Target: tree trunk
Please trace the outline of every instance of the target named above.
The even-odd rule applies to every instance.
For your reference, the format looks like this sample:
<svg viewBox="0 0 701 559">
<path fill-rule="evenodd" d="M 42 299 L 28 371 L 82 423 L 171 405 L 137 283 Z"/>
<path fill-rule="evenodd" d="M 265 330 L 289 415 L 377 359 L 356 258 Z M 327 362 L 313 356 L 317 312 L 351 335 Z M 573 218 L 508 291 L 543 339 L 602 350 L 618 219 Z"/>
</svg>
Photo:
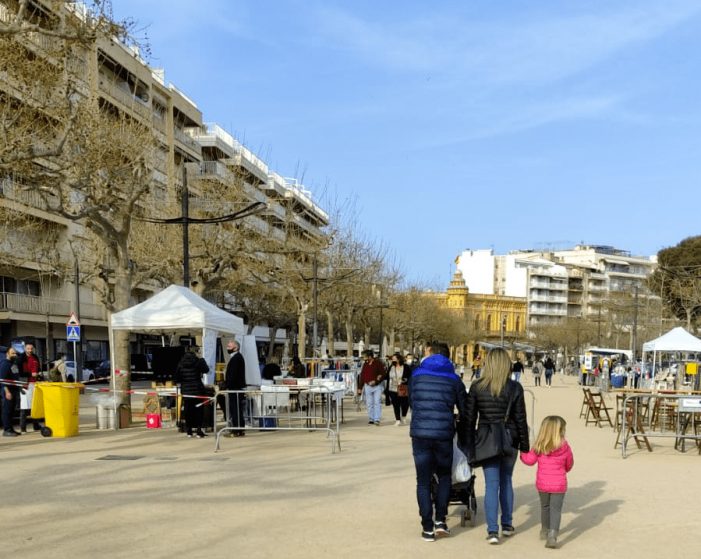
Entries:
<svg viewBox="0 0 701 559">
<path fill-rule="evenodd" d="M 388 348 L 389 352 L 387 353 L 393 354 L 395 351 L 395 337 L 396 331 L 394 327 L 393 326 L 390 330 L 390 334 L 388 344 Z"/>
<path fill-rule="evenodd" d="M 366 349 L 370 349 L 370 336 L 371 330 L 370 326 L 365 326 L 364 331 L 364 341 Z"/>
<path fill-rule="evenodd" d="M 131 423 L 131 396 L 129 392 L 131 388 L 131 371 L 129 341 L 130 331 L 113 331 L 114 345 L 114 368 L 122 373 L 116 379 L 116 385 L 112 387 L 115 392 L 118 404 L 127 408 L 129 420 Z M 118 311 L 128 308 L 130 300 L 131 286 L 131 276 L 127 262 L 120 258 L 115 274 L 113 310 Z M 121 428 L 129 425 L 120 425 Z M 114 420 L 119 421 L 119 416 Z"/>
<path fill-rule="evenodd" d="M 303 309 L 298 311 L 298 355 L 300 359 L 304 359 L 306 356 L 306 313 Z"/>
<path fill-rule="evenodd" d="M 351 358 L 354 356 L 353 341 L 353 326 L 351 321 L 347 320 L 345 323 L 346 334 L 347 352 L 347 357 Z"/>
<path fill-rule="evenodd" d="M 276 334 L 278 328 L 276 324 L 269 324 L 269 342 L 267 356 L 268 362 L 274 355 L 274 349 Z"/>
<path fill-rule="evenodd" d="M 333 357 L 335 356 L 334 333 L 334 324 L 333 317 L 332 313 L 328 310 L 326 310 L 327 322 L 327 351 L 329 356 Z"/>
</svg>

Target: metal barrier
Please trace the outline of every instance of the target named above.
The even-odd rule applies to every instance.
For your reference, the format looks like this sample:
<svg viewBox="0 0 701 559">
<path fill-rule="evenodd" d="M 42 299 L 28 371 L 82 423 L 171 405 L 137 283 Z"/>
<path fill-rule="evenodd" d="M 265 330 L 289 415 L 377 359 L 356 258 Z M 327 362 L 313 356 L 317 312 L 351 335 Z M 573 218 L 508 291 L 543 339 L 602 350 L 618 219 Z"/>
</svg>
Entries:
<svg viewBox="0 0 701 559">
<path fill-rule="evenodd" d="M 326 431 L 331 440 L 333 453 L 341 450 L 340 434 L 341 414 L 341 405 L 345 388 L 339 383 L 332 384 L 313 384 L 309 386 L 281 385 L 264 386 L 254 390 L 232 390 L 218 391 L 214 398 L 223 396 L 228 421 L 220 428 L 218 424 L 216 410 L 214 414 L 215 452 L 220 449 L 220 439 L 225 433 L 250 430 L 267 431 Z M 244 426 L 233 426 L 229 417 L 230 400 L 235 397 L 240 398 L 244 405 Z"/>
<path fill-rule="evenodd" d="M 651 393 L 647 394 L 627 394 L 622 402 L 621 425 L 622 438 L 621 446 L 622 458 L 627 458 L 627 443 L 630 438 L 675 438 L 675 448 L 685 453 L 685 440 L 689 439 L 701 442 L 701 434 L 698 433 L 701 423 L 697 418 L 697 414 L 701 414 L 701 396 L 692 394 L 674 394 Z M 647 420 L 644 424 L 648 429 L 643 432 L 636 431 L 635 426 L 642 425 L 642 420 L 639 416 L 643 399 L 648 399 L 647 408 Z M 661 404 L 666 400 L 676 400 L 676 410 L 670 415 L 664 414 L 660 415 L 662 409 L 668 410 L 667 406 Z M 668 419 L 674 424 L 674 430 L 666 430 Z M 687 433 L 690 423 L 694 434 Z M 662 426 L 659 432 L 652 430 L 657 426 Z M 630 401 L 630 419 L 627 412 Z M 652 417 L 657 413 L 657 417 Z"/>
</svg>

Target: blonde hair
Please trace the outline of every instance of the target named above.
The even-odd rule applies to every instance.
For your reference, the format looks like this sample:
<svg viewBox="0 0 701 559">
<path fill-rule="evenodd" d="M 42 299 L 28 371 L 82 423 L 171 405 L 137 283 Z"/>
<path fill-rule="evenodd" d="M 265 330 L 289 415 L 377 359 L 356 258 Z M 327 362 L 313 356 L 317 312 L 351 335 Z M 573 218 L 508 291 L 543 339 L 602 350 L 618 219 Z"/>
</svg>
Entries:
<svg viewBox="0 0 701 559">
<path fill-rule="evenodd" d="M 511 359 L 507 351 L 502 348 L 494 348 L 488 352 L 484 361 L 481 378 L 475 382 L 482 388 L 489 390 L 492 395 L 496 398 L 502 392 L 510 376 L 512 365 Z"/>
<path fill-rule="evenodd" d="M 555 450 L 561 446 L 565 439 L 566 421 L 560 416 L 553 415 L 545 417 L 542 422 L 540 429 L 533 447 L 534 453 L 542 455 L 547 454 Z"/>
</svg>

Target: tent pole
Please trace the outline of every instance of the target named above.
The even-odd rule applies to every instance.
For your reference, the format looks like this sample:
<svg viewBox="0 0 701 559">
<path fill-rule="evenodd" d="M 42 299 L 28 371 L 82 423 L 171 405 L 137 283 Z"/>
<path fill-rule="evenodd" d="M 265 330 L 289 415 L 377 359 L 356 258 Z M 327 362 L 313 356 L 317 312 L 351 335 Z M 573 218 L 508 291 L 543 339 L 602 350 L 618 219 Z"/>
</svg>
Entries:
<svg viewBox="0 0 701 559">
<path fill-rule="evenodd" d="M 108 334 L 110 353 L 110 374 L 111 380 L 110 380 L 112 392 L 114 430 L 119 430 L 119 422 L 117 412 L 117 394 L 116 392 L 117 388 L 115 368 L 114 345 L 114 332 L 112 326 L 112 312 L 108 310 Z"/>
</svg>

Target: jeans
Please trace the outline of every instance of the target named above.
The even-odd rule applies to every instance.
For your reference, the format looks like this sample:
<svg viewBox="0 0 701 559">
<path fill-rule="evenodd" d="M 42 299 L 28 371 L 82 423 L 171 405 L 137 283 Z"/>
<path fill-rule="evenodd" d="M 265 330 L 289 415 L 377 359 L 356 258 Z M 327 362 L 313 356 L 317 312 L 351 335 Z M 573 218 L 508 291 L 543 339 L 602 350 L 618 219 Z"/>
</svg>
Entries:
<svg viewBox="0 0 701 559">
<path fill-rule="evenodd" d="M 445 522 L 450 497 L 453 450 L 453 439 L 441 440 L 418 438 L 412 438 L 412 451 L 416 470 L 417 488 L 417 499 L 423 531 L 434 531 L 434 505 L 431 493 L 431 481 L 434 473 L 438 476 L 438 484 L 435 496 L 435 522 Z"/>
<path fill-rule="evenodd" d="M 489 460 L 482 465 L 485 482 L 484 510 L 487 523 L 487 529 L 489 533 L 498 533 L 499 529 L 498 518 L 499 506 L 501 506 L 501 526 L 512 526 L 512 517 L 514 498 L 512 483 L 512 475 L 518 452 L 514 451 L 513 456 L 500 457 Z"/>
<path fill-rule="evenodd" d="M 561 516 L 565 493 L 549 493 L 539 492 L 539 494 L 541 505 L 541 528 L 544 530 L 552 530 L 559 531 Z"/>
<path fill-rule="evenodd" d="M 545 375 L 546 385 L 550 386 L 551 384 L 552 386 L 552 378 L 554 371 L 551 369 L 546 369 L 545 371 Z"/>
<path fill-rule="evenodd" d="M 517 371 L 513 372 L 513 377 L 516 382 L 520 382 L 520 378 L 522 373 L 521 371 Z"/>
<path fill-rule="evenodd" d="M 382 383 L 374 386 L 366 385 L 364 386 L 365 398 L 369 419 L 371 421 L 378 422 L 381 420 L 382 410 L 382 396 L 384 391 Z"/>
</svg>

